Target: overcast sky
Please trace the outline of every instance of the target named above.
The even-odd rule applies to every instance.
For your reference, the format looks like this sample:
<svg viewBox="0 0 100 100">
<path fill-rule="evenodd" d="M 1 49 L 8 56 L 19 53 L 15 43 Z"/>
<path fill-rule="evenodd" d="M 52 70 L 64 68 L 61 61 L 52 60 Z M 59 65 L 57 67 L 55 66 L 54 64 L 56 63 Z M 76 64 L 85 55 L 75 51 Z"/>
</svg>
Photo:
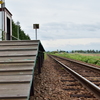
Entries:
<svg viewBox="0 0 100 100">
<path fill-rule="evenodd" d="M 35 38 L 35 30 L 33 30 L 33 24 L 37 23 L 40 24 L 40 28 L 38 31 L 38 39 L 41 40 L 42 44 L 44 47 L 46 51 L 61 50 L 67 50 L 65 51 L 72 50 L 85 50 L 89 49 L 100 50 L 100 0 L 5 0 L 6 4 L 6 6 L 11 12 L 12 13 L 14 22 L 15 22 L 19 21 L 21 27 L 24 32 L 30 36 L 33 41 Z"/>
</svg>

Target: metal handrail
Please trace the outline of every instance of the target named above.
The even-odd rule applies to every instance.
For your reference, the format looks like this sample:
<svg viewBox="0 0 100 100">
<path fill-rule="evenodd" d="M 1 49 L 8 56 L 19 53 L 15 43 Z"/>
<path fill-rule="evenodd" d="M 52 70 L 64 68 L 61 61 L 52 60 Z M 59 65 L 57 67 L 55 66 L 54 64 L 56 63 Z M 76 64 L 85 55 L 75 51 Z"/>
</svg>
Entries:
<svg viewBox="0 0 100 100">
<path fill-rule="evenodd" d="M 0 28 L 1 34 L 0 40 L 1 38 L 3 41 L 4 37 L 4 33 L 3 35 L 4 31 L 1 29 Z"/>
<path fill-rule="evenodd" d="M 13 38 L 17 40 L 21 40 L 20 39 L 12 35 L 10 36 L 12 41 L 12 37 Z M 7 34 L 7 32 L 6 32 L 1 29 L 0 28 L 1 33 L 5 33 Z M 6 35 L 2 34 L 2 38 L 1 36 L 0 39 L 2 39 L 3 40 L 5 36 Z"/>
<path fill-rule="evenodd" d="M 12 35 L 11 38 L 13 37 L 14 38 L 17 40 L 21 40 L 16 37 Z"/>
</svg>

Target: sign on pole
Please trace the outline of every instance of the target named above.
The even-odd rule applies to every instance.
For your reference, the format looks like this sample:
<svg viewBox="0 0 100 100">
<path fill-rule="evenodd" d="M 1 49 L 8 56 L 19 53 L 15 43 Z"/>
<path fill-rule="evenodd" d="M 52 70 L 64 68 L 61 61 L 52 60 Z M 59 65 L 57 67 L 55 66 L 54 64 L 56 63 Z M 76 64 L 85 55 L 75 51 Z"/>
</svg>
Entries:
<svg viewBox="0 0 100 100">
<path fill-rule="evenodd" d="M 39 29 L 39 24 L 33 24 L 33 29 L 35 29 L 36 39 L 37 41 L 37 29 Z"/>
<path fill-rule="evenodd" d="M 39 29 L 39 24 L 33 24 L 33 28 L 35 29 Z"/>
<path fill-rule="evenodd" d="M 1 1 L 0 0 L 0 4 L 3 4 L 5 2 Z"/>
</svg>

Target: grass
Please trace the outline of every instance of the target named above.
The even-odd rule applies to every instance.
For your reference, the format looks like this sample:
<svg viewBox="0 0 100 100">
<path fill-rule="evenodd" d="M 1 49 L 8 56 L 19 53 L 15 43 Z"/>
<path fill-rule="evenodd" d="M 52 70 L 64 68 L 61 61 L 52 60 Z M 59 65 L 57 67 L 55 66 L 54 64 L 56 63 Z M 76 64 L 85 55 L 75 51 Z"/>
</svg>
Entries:
<svg viewBox="0 0 100 100">
<path fill-rule="evenodd" d="M 94 55 L 96 56 L 91 55 L 93 56 L 89 55 L 83 55 L 76 53 L 73 54 L 69 53 L 55 53 L 57 54 L 53 54 L 55 55 L 64 57 L 73 59 L 81 61 L 92 64 L 99 65 L 100 67 L 100 56 L 98 56 Z"/>
<path fill-rule="evenodd" d="M 47 58 L 47 54 L 45 52 L 44 54 L 44 60 L 48 59 Z"/>
</svg>

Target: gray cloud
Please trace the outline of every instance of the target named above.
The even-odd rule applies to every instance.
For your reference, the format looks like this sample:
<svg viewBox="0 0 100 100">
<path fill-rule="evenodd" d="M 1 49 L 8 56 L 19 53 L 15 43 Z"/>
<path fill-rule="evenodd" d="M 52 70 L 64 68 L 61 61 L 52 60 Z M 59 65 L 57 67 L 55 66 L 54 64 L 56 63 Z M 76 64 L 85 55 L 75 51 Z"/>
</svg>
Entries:
<svg viewBox="0 0 100 100">
<path fill-rule="evenodd" d="M 50 40 L 63 39 L 88 38 L 100 38 L 100 10 L 99 12 L 100 6 L 100 0 L 56 0 L 28 0 L 30 1 L 24 0 L 6 0 L 6 7 L 10 10 L 13 15 L 13 19 L 16 23 L 18 20 L 21 24 L 22 29 L 26 32 L 25 33 L 30 35 L 31 39 L 35 39 L 35 33 L 32 26 L 34 23 L 38 23 L 40 24 L 40 28 L 38 31 L 38 39 L 43 40 Z M 74 46 L 74 48 L 83 47 L 78 45 L 79 46 Z M 68 48 L 73 48 L 73 46 L 69 45 Z M 93 47 L 93 48 L 97 48 L 97 46 L 94 47 L 94 44 Z M 65 47 L 61 47 L 65 49 L 67 48 Z M 92 45 L 91 43 L 91 47 L 92 49 Z M 89 45 L 86 46 L 89 47 Z M 55 48 L 56 50 L 56 45 Z M 98 43 L 97 45 L 99 45 Z M 60 45 L 59 46 L 60 48 Z M 58 50 L 58 47 L 57 48 Z"/>
<path fill-rule="evenodd" d="M 93 43 L 85 45 L 77 44 L 79 45 L 75 45 L 71 46 L 73 45 L 68 45 L 68 44 L 63 46 L 55 47 L 57 46 L 53 47 L 47 47 L 44 45 L 46 51 L 49 51 L 62 50 L 68 51 L 73 50 L 100 50 L 100 43 Z"/>
<path fill-rule="evenodd" d="M 58 39 L 73 38 L 94 38 L 94 37 L 96 38 L 100 38 L 100 24 L 77 24 L 68 22 L 64 23 L 58 23 L 52 22 L 54 23 L 49 23 L 42 25 L 39 31 L 41 33 L 40 36 L 42 39 L 49 39 L 47 38 L 54 39 Z"/>
</svg>

